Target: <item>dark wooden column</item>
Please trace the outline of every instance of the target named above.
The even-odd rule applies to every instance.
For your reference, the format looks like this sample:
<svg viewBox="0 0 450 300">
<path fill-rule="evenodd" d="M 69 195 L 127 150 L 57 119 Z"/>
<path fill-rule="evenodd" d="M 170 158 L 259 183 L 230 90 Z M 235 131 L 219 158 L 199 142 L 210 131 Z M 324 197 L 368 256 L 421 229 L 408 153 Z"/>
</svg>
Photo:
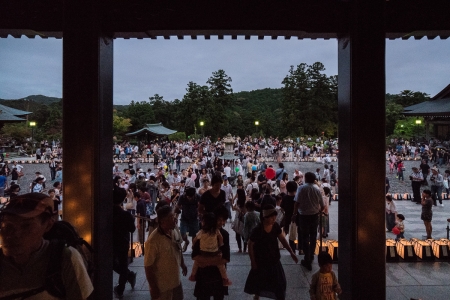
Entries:
<svg viewBox="0 0 450 300">
<path fill-rule="evenodd" d="M 102 1 L 78 0 L 65 0 L 64 5 L 63 59 L 63 106 L 64 122 L 63 126 L 64 166 L 64 219 L 70 221 L 79 231 L 82 237 L 91 242 L 95 250 L 95 258 L 94 299 L 112 299 L 112 188 L 112 126 L 113 62 L 113 40 L 100 30 L 101 18 L 98 12 L 102 10 L 95 6 Z"/>
<path fill-rule="evenodd" d="M 350 21 L 350 32 L 342 34 L 338 40 L 338 81 L 339 121 L 339 278 L 344 293 L 340 299 L 386 299 L 385 268 L 385 124 L 385 38 L 383 9 L 385 0 L 353 0 Z"/>
</svg>

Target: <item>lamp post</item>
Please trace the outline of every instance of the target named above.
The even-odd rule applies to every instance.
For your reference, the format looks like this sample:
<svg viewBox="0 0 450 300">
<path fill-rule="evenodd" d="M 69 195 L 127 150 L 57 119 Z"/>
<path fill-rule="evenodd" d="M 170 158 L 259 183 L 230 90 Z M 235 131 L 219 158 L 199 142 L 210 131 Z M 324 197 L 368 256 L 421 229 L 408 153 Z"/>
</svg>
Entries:
<svg viewBox="0 0 450 300">
<path fill-rule="evenodd" d="M 257 127 L 258 125 L 259 127 L 259 121 L 255 121 L 254 125 L 255 123 L 255 128 L 256 136 L 258 134 Z"/>
<path fill-rule="evenodd" d="M 417 128 L 417 140 L 419 140 L 419 130 L 420 124 L 423 122 L 419 119 L 416 119 L 415 124 L 416 122 Z"/>
<path fill-rule="evenodd" d="M 204 137 L 204 130 L 203 132 L 204 124 L 205 124 L 204 121 L 200 121 L 200 124 L 202 133 L 202 137 Z"/>
<path fill-rule="evenodd" d="M 31 155 L 33 155 L 34 149 L 34 129 L 36 125 L 36 122 L 34 121 L 30 121 L 29 124 L 30 128 L 31 126 L 32 132 L 31 137 L 32 151 Z"/>
</svg>

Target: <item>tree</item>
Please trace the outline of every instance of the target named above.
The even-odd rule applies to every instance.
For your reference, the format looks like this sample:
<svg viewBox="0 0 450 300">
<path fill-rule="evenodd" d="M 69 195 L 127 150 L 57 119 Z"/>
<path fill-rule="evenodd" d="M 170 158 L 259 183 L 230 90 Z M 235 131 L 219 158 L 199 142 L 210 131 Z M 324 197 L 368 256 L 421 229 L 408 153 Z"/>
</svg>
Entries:
<svg viewBox="0 0 450 300">
<path fill-rule="evenodd" d="M 326 130 L 328 136 L 336 135 L 338 118 L 337 113 L 337 77 L 333 76 L 329 77 L 324 74 L 325 68 L 322 63 L 317 62 L 312 65 L 302 63 L 295 68 L 291 66 L 287 75 L 282 82 L 283 86 L 282 115 L 283 136 L 317 135 Z"/>
<path fill-rule="evenodd" d="M 228 133 L 231 128 L 230 121 L 234 119 L 236 115 L 233 110 L 232 104 L 233 100 L 233 92 L 231 85 L 232 79 L 226 74 L 224 70 L 220 69 L 218 71 L 214 72 L 211 77 L 207 80 L 207 84 L 209 84 L 209 90 L 210 96 L 213 102 L 213 105 L 209 105 L 208 110 L 209 117 L 215 121 L 208 126 L 208 132 L 215 136 L 222 136 Z"/>
<path fill-rule="evenodd" d="M 201 86 L 193 82 L 189 82 L 183 99 L 179 104 L 179 108 L 177 112 L 177 116 L 179 128 L 182 128 L 189 135 L 198 130 L 200 132 L 199 124 L 201 120 L 206 124 L 203 129 L 206 136 L 207 135 L 214 134 L 214 130 L 217 129 L 213 121 L 216 116 L 217 118 L 217 109 L 214 104 L 209 88 L 206 86 Z"/>
<path fill-rule="evenodd" d="M 22 122 L 20 123 L 11 123 L 5 124 L 1 130 L 2 134 L 3 134 L 8 137 L 12 138 L 18 141 L 22 142 L 29 138 L 31 138 L 31 129 L 28 127 L 26 122 Z"/>
<path fill-rule="evenodd" d="M 152 106 L 149 102 L 144 101 L 136 102 L 132 100 L 130 104 L 126 110 L 124 110 L 122 117 L 129 119 L 132 125 L 129 129 L 133 132 L 142 128 L 147 124 L 155 122 L 155 115 L 153 111 Z"/>
<path fill-rule="evenodd" d="M 129 129 L 132 125 L 130 119 L 118 116 L 117 111 L 118 110 L 113 110 L 113 135 L 117 137 L 122 137 L 127 133 Z"/>
<path fill-rule="evenodd" d="M 405 107 L 417 104 L 429 100 L 429 95 L 425 93 L 421 92 L 414 92 L 410 90 L 405 90 L 396 95 L 386 94 L 386 135 L 388 136 L 394 133 L 395 128 L 397 133 L 402 132 L 408 132 L 404 129 L 399 129 L 398 125 L 399 127 L 403 124 L 405 128 L 406 123 L 401 123 L 401 121 L 405 120 L 405 116 L 403 115 L 403 111 Z"/>
</svg>

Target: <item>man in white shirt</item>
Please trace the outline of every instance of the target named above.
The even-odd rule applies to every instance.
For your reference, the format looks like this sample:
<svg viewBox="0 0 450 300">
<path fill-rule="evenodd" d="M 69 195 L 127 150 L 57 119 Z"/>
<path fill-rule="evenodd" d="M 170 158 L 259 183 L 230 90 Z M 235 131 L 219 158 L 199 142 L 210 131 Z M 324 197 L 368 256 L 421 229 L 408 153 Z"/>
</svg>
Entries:
<svg viewBox="0 0 450 300">
<path fill-rule="evenodd" d="M 224 171 L 224 173 L 226 177 L 230 177 L 231 175 L 231 169 L 228 164 L 225 164 Z"/>
<path fill-rule="evenodd" d="M 172 183 L 171 185 L 175 188 L 179 188 L 181 181 L 181 177 L 177 175 L 179 174 L 177 172 L 173 172 Z"/>
<path fill-rule="evenodd" d="M 228 211 L 228 218 L 230 219 L 230 223 L 232 218 L 231 213 L 231 200 L 233 199 L 233 195 L 232 186 L 229 184 L 228 179 L 228 178 L 225 174 L 223 177 L 223 183 L 221 187 L 221 188 L 225 193 L 225 200 L 226 198 L 225 204 L 224 204 Z"/>
</svg>

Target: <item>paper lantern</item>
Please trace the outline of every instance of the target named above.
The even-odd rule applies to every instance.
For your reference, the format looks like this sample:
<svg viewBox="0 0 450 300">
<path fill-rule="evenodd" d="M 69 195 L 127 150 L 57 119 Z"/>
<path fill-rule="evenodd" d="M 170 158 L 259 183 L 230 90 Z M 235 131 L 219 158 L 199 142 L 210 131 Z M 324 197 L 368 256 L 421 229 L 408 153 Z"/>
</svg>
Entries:
<svg viewBox="0 0 450 300">
<path fill-rule="evenodd" d="M 433 252 L 433 255 L 438 259 L 445 260 L 449 260 L 449 243 L 450 241 L 447 239 L 441 239 L 439 240 L 433 240 L 431 244 Z"/>
<path fill-rule="evenodd" d="M 335 201 L 338 201 L 339 197 L 338 198 L 338 194 L 334 194 L 333 198 L 334 198 Z"/>
<path fill-rule="evenodd" d="M 328 243 L 327 245 L 326 241 L 322 241 L 322 248 L 320 248 L 320 239 L 316 240 L 316 246 L 314 254 L 317 255 L 321 252 L 328 252 Z"/>
<path fill-rule="evenodd" d="M 333 260 L 333 262 L 338 262 L 338 241 L 334 240 L 327 240 L 328 249 L 328 253 L 329 253 Z"/>
<path fill-rule="evenodd" d="M 431 244 L 425 241 L 420 240 L 412 237 L 411 242 L 413 243 L 414 247 L 414 251 L 417 257 L 423 260 L 434 260 Z"/>
<path fill-rule="evenodd" d="M 402 196 L 404 200 L 411 200 L 411 195 L 408 193 L 404 193 Z"/>
<path fill-rule="evenodd" d="M 399 256 L 396 250 L 396 244 L 395 240 L 391 239 L 387 239 L 386 242 L 386 261 L 397 261 L 399 260 Z"/>
<path fill-rule="evenodd" d="M 449 198 L 447 193 L 442 193 L 442 199 L 444 200 L 448 200 Z"/>
<path fill-rule="evenodd" d="M 397 242 L 396 247 L 397 252 L 399 256 L 400 257 L 405 260 L 412 261 L 416 260 L 417 258 L 413 248 L 413 244 L 409 241 L 404 239 L 401 239 L 401 240 Z"/>
<path fill-rule="evenodd" d="M 402 195 L 398 193 L 395 193 L 393 197 L 394 200 L 402 200 Z"/>
<path fill-rule="evenodd" d="M 143 253 L 141 244 L 139 242 L 135 242 L 130 246 L 128 254 L 129 257 L 138 257 L 142 256 Z"/>
</svg>

